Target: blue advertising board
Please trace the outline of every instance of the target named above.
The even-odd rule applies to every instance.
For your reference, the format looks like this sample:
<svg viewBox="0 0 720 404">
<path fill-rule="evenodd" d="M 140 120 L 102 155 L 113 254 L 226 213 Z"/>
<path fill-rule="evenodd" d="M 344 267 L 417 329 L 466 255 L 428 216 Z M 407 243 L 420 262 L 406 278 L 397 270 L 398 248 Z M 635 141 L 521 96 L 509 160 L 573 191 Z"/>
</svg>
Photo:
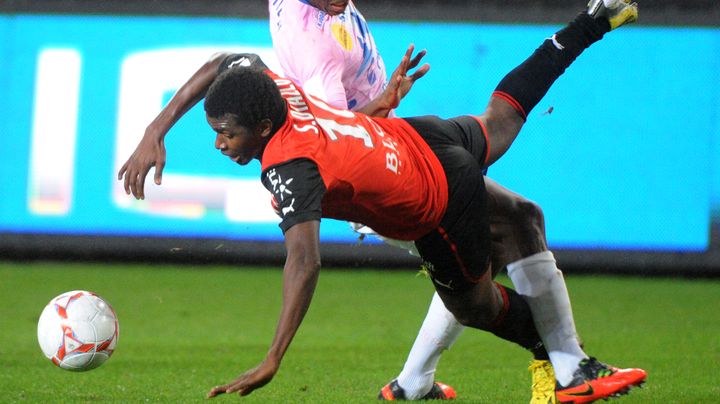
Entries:
<svg viewBox="0 0 720 404">
<path fill-rule="evenodd" d="M 189 112 L 167 136 L 168 161 L 160 188 L 148 181 L 146 199 L 139 202 L 126 195 L 115 175 L 142 136 L 147 125 L 185 80 L 216 51 L 233 50 L 258 53 L 273 68 L 275 64 L 266 21 L 206 18 L 28 16 L 0 16 L 0 85 L 2 89 L 0 131 L 0 232 L 87 235 L 195 237 L 219 237 L 239 240 L 276 241 L 283 239 L 267 193 L 260 184 L 258 163 L 241 168 L 218 156 L 200 105 Z M 549 243 L 556 248 L 670 251 L 706 251 L 712 214 L 720 205 L 720 154 L 718 149 L 720 108 L 720 29 L 632 27 L 611 33 L 583 54 L 557 82 L 533 112 L 514 146 L 488 173 L 505 186 L 539 203 L 544 208 Z M 432 114 L 447 117 L 482 112 L 496 83 L 555 30 L 556 26 L 493 25 L 380 22 L 370 26 L 389 69 L 395 67 L 409 42 L 427 50 L 431 72 L 418 82 L 397 111 L 400 116 Z M 345 223 L 323 220 L 322 239 L 335 242 L 356 242 L 357 238 Z"/>
</svg>

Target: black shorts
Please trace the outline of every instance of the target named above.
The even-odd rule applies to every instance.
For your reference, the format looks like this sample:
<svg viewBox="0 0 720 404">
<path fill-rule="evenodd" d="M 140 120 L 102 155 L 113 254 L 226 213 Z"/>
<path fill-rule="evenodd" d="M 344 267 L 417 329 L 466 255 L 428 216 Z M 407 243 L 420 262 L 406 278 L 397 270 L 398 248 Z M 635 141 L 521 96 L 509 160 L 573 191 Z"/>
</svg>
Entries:
<svg viewBox="0 0 720 404">
<path fill-rule="evenodd" d="M 438 228 L 415 241 L 416 246 L 435 285 L 448 291 L 464 291 L 476 284 L 489 268 L 491 242 L 487 198 L 483 176 L 483 167 L 487 158 L 488 150 L 485 132 L 479 121 L 469 115 L 446 120 L 431 116 L 406 119 L 409 124 L 424 138 L 439 160 L 445 171 L 448 185 L 448 206 Z"/>
</svg>

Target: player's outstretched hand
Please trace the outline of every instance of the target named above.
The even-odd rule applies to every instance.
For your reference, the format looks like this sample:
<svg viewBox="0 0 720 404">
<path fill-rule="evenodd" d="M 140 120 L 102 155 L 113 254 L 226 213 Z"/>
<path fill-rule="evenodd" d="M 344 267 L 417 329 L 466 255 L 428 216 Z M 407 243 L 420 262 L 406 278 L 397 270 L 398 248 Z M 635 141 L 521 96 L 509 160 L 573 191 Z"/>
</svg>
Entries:
<svg viewBox="0 0 720 404">
<path fill-rule="evenodd" d="M 144 199 L 144 188 L 145 180 L 150 168 L 155 167 L 154 181 L 156 185 L 160 185 L 162 180 L 162 172 L 164 168 L 166 160 L 166 153 L 163 136 L 153 136 L 146 132 L 146 134 L 138 145 L 136 149 L 130 157 L 121 168 L 118 173 L 118 180 L 124 180 L 124 188 L 127 195 L 132 194 L 137 199 Z"/>
<path fill-rule="evenodd" d="M 415 81 L 423 77 L 429 71 L 430 67 L 427 63 L 418 68 L 417 67 L 426 53 L 425 49 L 413 56 L 415 46 L 411 44 L 408 48 L 399 65 L 392 74 L 384 91 L 379 95 L 358 111 L 367 115 L 377 117 L 387 117 L 391 111 L 399 105 L 400 101 L 411 89 Z M 408 71 L 417 68 L 412 74 L 408 75 Z"/>
<path fill-rule="evenodd" d="M 400 102 L 411 89 L 414 83 L 425 75 L 430 70 L 430 65 L 426 63 L 415 70 L 412 74 L 408 75 L 408 71 L 416 68 L 420 63 L 422 59 L 426 54 L 426 50 L 422 50 L 413 56 L 415 47 L 412 43 L 408 48 L 399 65 L 394 71 L 388 83 L 386 91 L 387 95 L 391 97 L 391 108 L 396 108 Z"/>
<path fill-rule="evenodd" d="M 264 361 L 256 367 L 242 374 L 231 382 L 225 385 L 215 387 L 207 394 L 207 398 L 212 398 L 219 395 L 237 393 L 242 396 L 248 395 L 253 391 L 265 385 L 270 382 L 278 370 L 278 366 L 273 364 L 268 361 Z"/>
</svg>

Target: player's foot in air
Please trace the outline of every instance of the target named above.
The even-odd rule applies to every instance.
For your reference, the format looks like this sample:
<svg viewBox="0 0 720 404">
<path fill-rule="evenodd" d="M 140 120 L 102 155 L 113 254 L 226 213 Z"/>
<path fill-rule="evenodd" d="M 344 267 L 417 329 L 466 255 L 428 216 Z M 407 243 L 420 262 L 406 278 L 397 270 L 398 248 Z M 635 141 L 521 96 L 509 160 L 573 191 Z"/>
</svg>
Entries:
<svg viewBox="0 0 720 404">
<path fill-rule="evenodd" d="M 456 398 L 456 392 L 451 386 L 438 382 L 434 382 L 430 391 L 418 400 L 450 400 Z M 407 400 L 405 392 L 403 388 L 399 386 L 397 380 L 393 380 L 382 388 L 378 396 L 378 400 L 386 400 L 390 401 L 401 400 Z"/>
<path fill-rule="evenodd" d="M 555 390 L 556 388 L 556 383 L 554 370 L 549 360 L 533 360 L 528 368 L 532 375 L 532 394 L 530 404 L 553 404 L 557 403 Z"/>
<path fill-rule="evenodd" d="M 645 381 L 647 374 L 644 370 L 636 368 L 621 369 L 603 364 L 594 358 L 589 358 L 581 361 L 572 381 L 566 386 L 557 386 L 556 391 L 557 403 L 589 403 L 597 400 L 620 396 L 628 393 L 632 387 L 639 386 Z"/>
<path fill-rule="evenodd" d="M 588 4 L 588 14 L 594 18 L 603 17 L 610 21 L 611 31 L 625 24 L 628 24 L 636 21 L 638 17 L 638 7 L 636 2 L 631 3 L 630 0 L 591 0 Z"/>
</svg>

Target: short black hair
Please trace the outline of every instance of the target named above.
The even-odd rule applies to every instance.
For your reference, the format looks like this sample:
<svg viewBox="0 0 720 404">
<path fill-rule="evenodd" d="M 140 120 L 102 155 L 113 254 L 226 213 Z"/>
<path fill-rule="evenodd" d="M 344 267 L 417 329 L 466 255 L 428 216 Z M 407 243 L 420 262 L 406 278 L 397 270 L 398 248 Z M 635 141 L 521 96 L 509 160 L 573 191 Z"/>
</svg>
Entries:
<svg viewBox="0 0 720 404">
<path fill-rule="evenodd" d="M 226 114 L 235 115 L 237 124 L 252 129 L 264 119 L 270 119 L 273 124 L 273 133 L 285 121 L 286 109 L 285 103 L 274 80 L 265 73 L 250 68 L 230 68 L 218 76 L 207 91 L 204 104 L 205 113 L 212 118 L 219 118 Z"/>
</svg>

